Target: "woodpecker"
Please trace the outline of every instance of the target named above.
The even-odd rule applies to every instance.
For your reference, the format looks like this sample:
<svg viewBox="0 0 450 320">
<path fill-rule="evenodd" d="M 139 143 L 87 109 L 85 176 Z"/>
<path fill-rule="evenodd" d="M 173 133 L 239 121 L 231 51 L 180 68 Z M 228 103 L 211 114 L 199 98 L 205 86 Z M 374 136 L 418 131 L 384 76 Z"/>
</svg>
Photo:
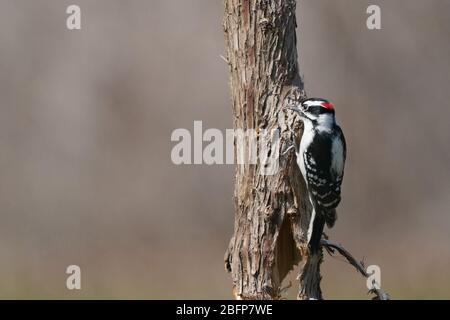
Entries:
<svg viewBox="0 0 450 320">
<path fill-rule="evenodd" d="M 306 184 L 310 202 L 312 206 L 311 218 L 307 235 L 310 253 L 314 254 L 318 252 L 325 222 L 329 228 L 333 227 L 337 218 L 336 209 L 341 199 L 341 186 L 343 178 L 346 155 L 346 142 L 342 131 L 335 118 L 335 110 L 333 104 L 323 98 L 310 98 L 302 101 L 298 106 L 286 108 L 297 112 L 304 125 L 303 134 L 299 146 L 295 145 L 296 155 L 296 160 Z"/>
</svg>

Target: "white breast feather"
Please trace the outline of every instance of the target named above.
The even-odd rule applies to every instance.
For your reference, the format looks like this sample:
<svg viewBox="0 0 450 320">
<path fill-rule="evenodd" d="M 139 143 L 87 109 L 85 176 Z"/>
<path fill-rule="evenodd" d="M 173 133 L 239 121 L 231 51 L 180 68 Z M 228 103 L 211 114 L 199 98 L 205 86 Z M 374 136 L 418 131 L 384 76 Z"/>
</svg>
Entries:
<svg viewBox="0 0 450 320">
<path fill-rule="evenodd" d="M 302 174 L 306 183 L 307 183 L 306 174 L 305 164 L 304 162 L 303 155 L 305 151 L 311 143 L 314 137 L 314 133 L 313 131 L 312 124 L 305 120 L 304 125 L 304 129 L 301 141 L 300 143 L 299 154 L 297 154 L 297 163 L 300 168 Z"/>
</svg>

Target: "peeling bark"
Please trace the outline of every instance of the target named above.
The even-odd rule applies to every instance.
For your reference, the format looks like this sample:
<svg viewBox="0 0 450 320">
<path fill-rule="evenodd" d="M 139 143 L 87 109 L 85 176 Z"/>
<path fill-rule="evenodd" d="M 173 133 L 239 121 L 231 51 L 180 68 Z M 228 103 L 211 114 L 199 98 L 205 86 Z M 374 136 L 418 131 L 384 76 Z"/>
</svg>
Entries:
<svg viewBox="0 0 450 320">
<path fill-rule="evenodd" d="M 261 175 L 261 163 L 236 165 L 234 198 L 235 206 L 235 230 L 225 257 L 226 269 L 231 272 L 235 296 L 241 299 L 280 299 L 280 289 L 282 281 L 290 270 L 301 261 L 305 262 L 300 275 L 301 283 L 299 297 L 303 299 L 321 298 L 320 287 L 320 266 L 321 258 L 317 261 L 308 261 L 306 237 L 310 211 L 305 185 L 295 161 L 294 151 L 280 156 L 278 173 L 271 175 Z M 282 111 L 286 105 L 297 102 L 305 96 L 303 83 L 299 73 L 296 39 L 296 0 L 225 0 L 224 28 L 227 52 L 226 60 L 229 64 L 231 92 L 235 129 L 256 130 L 259 143 L 262 130 L 279 130 L 281 138 L 280 148 L 273 148 L 269 141 L 263 142 L 270 154 L 281 154 L 294 138 L 292 131 L 301 133 L 297 116 Z"/>
</svg>

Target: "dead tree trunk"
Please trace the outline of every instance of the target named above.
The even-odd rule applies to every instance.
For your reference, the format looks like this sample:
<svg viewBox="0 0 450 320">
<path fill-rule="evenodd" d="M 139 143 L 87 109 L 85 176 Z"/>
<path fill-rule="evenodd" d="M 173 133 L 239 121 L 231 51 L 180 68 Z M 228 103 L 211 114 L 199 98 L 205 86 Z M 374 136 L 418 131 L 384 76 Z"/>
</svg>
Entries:
<svg viewBox="0 0 450 320">
<path fill-rule="evenodd" d="M 225 257 L 226 267 L 232 276 L 234 291 L 237 298 L 246 299 L 276 299 L 280 297 L 281 282 L 290 270 L 301 261 L 305 263 L 300 274 L 300 288 L 299 299 L 321 298 L 320 283 L 320 266 L 322 255 L 308 260 L 306 237 L 310 211 L 303 180 L 295 162 L 293 151 L 279 157 L 279 169 L 274 175 L 262 175 L 261 161 L 237 165 L 236 170 L 234 199 L 235 203 L 235 230 Z M 291 131 L 298 122 L 291 113 L 287 113 L 282 110 L 287 104 L 298 102 L 305 94 L 299 71 L 296 44 L 296 0 L 225 0 L 225 10 L 224 25 L 227 53 L 226 59 L 229 65 L 234 122 L 234 129 L 255 130 L 258 143 L 258 160 L 265 156 L 278 156 L 294 138 Z M 264 130 L 279 130 L 281 141 L 280 147 L 275 147 L 268 141 L 264 141 L 261 134 Z M 298 132 L 299 128 L 293 129 Z"/>
</svg>

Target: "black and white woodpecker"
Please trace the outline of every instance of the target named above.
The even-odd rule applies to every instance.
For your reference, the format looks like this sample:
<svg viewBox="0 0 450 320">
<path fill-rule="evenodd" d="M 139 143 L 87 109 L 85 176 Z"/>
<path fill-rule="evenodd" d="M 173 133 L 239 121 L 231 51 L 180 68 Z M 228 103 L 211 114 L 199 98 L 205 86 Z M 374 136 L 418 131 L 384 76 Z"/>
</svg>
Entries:
<svg viewBox="0 0 450 320">
<path fill-rule="evenodd" d="M 310 98 L 302 101 L 298 106 L 286 108 L 297 112 L 304 125 L 304 131 L 299 146 L 296 146 L 296 160 L 306 184 L 312 208 L 311 218 L 307 235 L 310 253 L 314 254 L 318 252 L 325 223 L 331 228 L 337 220 L 336 209 L 341 199 L 341 186 L 343 178 L 346 155 L 346 143 L 342 130 L 336 122 L 334 106 L 329 101 L 319 98 Z"/>
</svg>

